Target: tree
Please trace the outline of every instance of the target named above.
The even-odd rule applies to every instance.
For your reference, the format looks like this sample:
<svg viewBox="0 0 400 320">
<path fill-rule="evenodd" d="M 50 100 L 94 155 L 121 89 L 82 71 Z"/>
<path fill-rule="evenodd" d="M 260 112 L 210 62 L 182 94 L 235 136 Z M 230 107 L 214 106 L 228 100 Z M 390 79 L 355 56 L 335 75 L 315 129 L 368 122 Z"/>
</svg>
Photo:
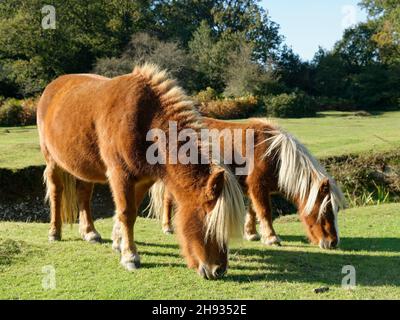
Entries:
<svg viewBox="0 0 400 320">
<path fill-rule="evenodd" d="M 224 93 L 225 96 L 230 96 L 239 97 L 249 95 L 249 94 L 256 95 L 260 94 L 265 95 L 272 92 L 270 88 L 276 86 L 276 80 L 272 69 L 268 72 L 263 65 L 261 65 L 253 60 L 254 46 L 244 41 L 238 42 L 238 48 L 234 51 L 228 54 L 228 62 L 225 68 L 224 73 L 225 88 Z"/>
<path fill-rule="evenodd" d="M 355 27 L 346 29 L 342 38 L 342 39 L 335 44 L 334 51 L 341 55 L 342 58 L 347 65 L 349 72 L 357 72 L 360 68 L 381 63 L 382 61 L 381 53 L 376 43 L 373 39 L 373 37 L 377 29 L 376 23 L 361 23 Z"/>
<path fill-rule="evenodd" d="M 164 69 L 167 69 L 172 77 L 179 79 L 182 86 L 189 91 L 194 91 L 193 70 L 191 70 L 191 61 L 190 57 L 177 41 L 161 41 L 157 37 L 141 32 L 140 32 L 133 35 L 125 50 L 119 58 L 114 57 L 108 58 L 102 58 L 98 60 L 93 71 L 98 74 L 110 77 L 118 76 L 119 75 L 129 73 L 133 70 L 134 66 L 142 64 L 146 62 L 153 63 Z"/>
<path fill-rule="evenodd" d="M 399 67 L 385 62 L 384 54 L 381 49 L 373 39 L 379 25 L 373 22 L 362 23 L 345 31 L 342 39 L 335 44 L 333 50 L 329 51 L 320 50 L 315 57 L 313 62 L 315 70 L 314 83 L 317 95 L 339 99 L 344 99 L 354 107 L 359 108 L 370 108 L 379 109 L 390 106 L 395 106 L 400 96 L 398 89 L 400 85 Z"/>
<path fill-rule="evenodd" d="M 177 39 L 186 47 L 191 41 L 196 30 L 198 31 L 203 21 L 209 26 L 212 31 L 213 36 L 218 39 L 229 33 L 243 33 L 247 42 L 251 43 L 254 48 L 253 55 L 264 64 L 269 59 L 277 55 L 282 38 L 279 34 L 279 26 L 273 22 L 258 3 L 258 0 L 239 0 L 235 1 L 219 0 L 157 0 L 153 2 L 155 26 L 148 31 L 155 31 L 161 39 Z"/>
<path fill-rule="evenodd" d="M 373 39 L 381 50 L 383 60 L 388 63 L 400 63 L 400 5 L 398 0 L 361 0 L 361 6 L 367 9 L 370 18 L 379 25 L 373 37 Z"/>
<path fill-rule="evenodd" d="M 0 1 L 0 62 L 11 70 L 9 80 L 16 84 L 21 94 L 25 95 L 34 94 L 42 90 L 45 84 L 58 75 L 66 73 L 84 72 L 89 71 L 97 58 L 108 56 L 118 55 L 128 42 L 132 33 L 145 24 L 148 1 L 110 0 L 96 0 L 89 3 L 77 0 L 64 1 L 60 0 L 45 1 L 41 0 L 28 0 Z M 41 25 L 43 16 L 41 10 L 44 5 L 53 5 L 56 10 L 56 29 L 43 29 Z"/>
<path fill-rule="evenodd" d="M 313 75 L 313 70 L 311 65 L 307 62 L 302 61 L 299 55 L 293 52 L 294 51 L 290 48 L 285 45 L 282 49 L 276 66 L 278 75 L 281 81 L 287 88 L 292 89 L 300 89 L 309 93 L 314 93 L 312 86 L 311 79 Z"/>
</svg>

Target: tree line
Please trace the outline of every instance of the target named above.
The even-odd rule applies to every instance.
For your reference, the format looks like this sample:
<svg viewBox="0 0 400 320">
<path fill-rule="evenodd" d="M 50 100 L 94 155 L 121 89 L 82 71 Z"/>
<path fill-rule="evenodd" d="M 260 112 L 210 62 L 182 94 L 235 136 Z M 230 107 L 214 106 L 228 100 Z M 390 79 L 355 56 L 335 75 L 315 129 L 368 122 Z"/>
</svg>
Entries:
<svg viewBox="0 0 400 320">
<path fill-rule="evenodd" d="M 285 45 L 277 23 L 273 21 L 257 0 L 85 0 L 14 0 L 0 2 L 0 96 L 13 97 L 28 97 L 38 95 L 51 80 L 60 75 L 68 73 L 94 72 L 113 77 L 131 71 L 134 64 L 150 61 L 169 69 L 171 73 L 191 95 L 211 88 L 218 97 L 239 97 L 247 95 L 262 97 L 297 94 L 312 97 L 320 108 L 362 109 L 366 108 L 377 109 L 400 106 L 400 0 L 364 0 L 359 4 L 369 13 L 368 21 L 347 29 L 331 51 L 321 48 L 311 61 L 304 61 L 290 48 Z M 56 10 L 56 29 L 42 29 L 43 14 L 41 10 L 44 5 L 52 5 Z"/>
</svg>

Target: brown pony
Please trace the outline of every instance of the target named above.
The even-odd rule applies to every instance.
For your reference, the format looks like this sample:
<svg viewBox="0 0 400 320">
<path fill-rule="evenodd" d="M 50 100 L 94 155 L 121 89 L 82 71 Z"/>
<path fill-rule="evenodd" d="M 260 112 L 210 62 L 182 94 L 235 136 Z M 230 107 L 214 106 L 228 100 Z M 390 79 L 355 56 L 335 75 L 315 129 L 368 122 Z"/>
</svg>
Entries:
<svg viewBox="0 0 400 320">
<path fill-rule="evenodd" d="M 164 71 L 159 71 L 157 67 L 147 64 L 136 68 L 132 73 L 111 79 L 95 75 L 81 74 L 61 76 L 46 87 L 38 106 L 38 125 L 40 137 L 40 145 L 46 161 L 45 177 L 51 209 L 49 240 L 60 240 L 62 223 L 73 223 L 79 214 L 80 232 L 85 241 L 97 241 L 101 239 L 94 226 L 90 211 L 90 201 L 94 183 L 109 183 L 113 194 L 116 210 L 113 232 L 113 248 L 121 252 L 121 263 L 126 269 L 131 270 L 139 267 L 140 261 L 134 241 L 133 229 L 137 215 L 137 210 L 145 194 L 156 180 L 163 181 L 179 204 L 176 225 L 181 248 L 189 267 L 197 269 L 198 273 L 205 278 L 212 279 L 223 277 L 227 268 L 228 238 L 241 230 L 245 211 L 240 188 L 231 172 L 214 161 L 208 164 L 173 164 L 168 161 L 164 164 L 149 164 L 145 153 L 152 142 L 147 141 L 147 132 L 155 128 L 165 131 L 170 121 L 178 122 L 178 130 L 189 128 L 196 132 L 202 128 L 202 122 L 192 103 L 174 81 L 169 79 Z"/>
<path fill-rule="evenodd" d="M 253 119 L 246 123 L 236 123 L 204 118 L 204 122 L 209 129 L 217 129 L 220 133 L 225 129 L 231 130 L 239 129 L 244 130 L 253 129 L 255 133 L 254 168 L 247 176 L 238 177 L 243 190 L 250 200 L 249 208 L 245 224 L 245 238 L 254 242 L 260 238 L 256 230 L 256 215 L 261 223 L 262 242 L 267 245 L 280 244 L 280 240 L 273 227 L 272 221 L 270 196 L 275 193 L 280 193 L 297 205 L 301 220 L 306 227 L 307 233 L 311 242 L 319 245 L 322 249 L 335 248 L 339 242 L 339 235 L 337 223 L 337 216 L 339 209 L 345 206 L 344 197 L 335 182 L 326 172 L 317 161 L 298 140 L 269 121 Z M 163 218 L 163 232 L 172 233 L 171 215 L 174 197 L 168 192 L 164 192 L 164 187 L 162 183 L 156 183 L 151 189 L 151 196 L 150 213 Z M 232 149 L 236 152 L 242 152 L 247 149 L 242 145 L 233 144 Z M 221 133 L 220 138 L 221 146 L 224 142 L 224 137 Z M 233 167 L 239 166 L 234 163 Z"/>
</svg>

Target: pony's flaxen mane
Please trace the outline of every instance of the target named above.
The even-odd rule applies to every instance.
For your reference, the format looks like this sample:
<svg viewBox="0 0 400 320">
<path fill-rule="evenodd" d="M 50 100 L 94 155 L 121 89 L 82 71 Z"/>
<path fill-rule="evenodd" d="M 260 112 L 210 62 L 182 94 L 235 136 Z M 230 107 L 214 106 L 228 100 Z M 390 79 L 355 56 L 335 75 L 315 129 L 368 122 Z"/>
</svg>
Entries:
<svg viewBox="0 0 400 320">
<path fill-rule="evenodd" d="M 134 68 L 132 74 L 141 76 L 143 80 L 149 84 L 158 97 L 163 108 L 165 119 L 171 119 L 179 121 L 181 125 L 184 124 L 188 127 L 197 131 L 203 128 L 201 122 L 200 115 L 194 106 L 194 102 L 189 98 L 181 87 L 177 84 L 176 80 L 169 78 L 167 70 L 161 70 L 157 65 L 146 63 L 145 64 Z"/>
<path fill-rule="evenodd" d="M 306 203 L 304 209 L 304 214 L 310 214 L 317 200 L 318 194 L 322 183 L 325 179 L 329 179 L 330 194 L 325 197 L 320 207 L 319 216 L 324 213 L 328 204 L 331 203 L 333 212 L 336 215 L 340 208 L 345 207 L 345 202 L 343 194 L 333 179 L 328 175 L 326 171 L 310 153 L 305 146 L 300 143 L 295 137 L 276 126 L 274 126 L 273 130 L 266 132 L 272 136 L 265 140 L 269 145 L 263 157 L 278 157 L 278 165 L 279 169 L 278 178 L 278 184 L 279 188 L 288 198 L 293 199 L 298 198 L 302 203 Z"/>
<path fill-rule="evenodd" d="M 222 249 L 224 245 L 228 243 L 229 238 L 234 237 L 242 237 L 245 213 L 245 207 L 242 190 L 238 182 L 233 173 L 218 160 L 214 160 L 214 165 L 223 168 L 225 181 L 222 192 L 213 209 L 207 216 L 205 235 L 206 240 L 211 236 L 215 236 L 217 242 Z"/>
<path fill-rule="evenodd" d="M 213 209 L 207 216 L 206 227 L 205 233 L 207 238 L 214 236 L 222 249 L 228 242 L 229 237 L 235 236 L 242 233 L 245 210 L 241 188 L 232 173 L 223 165 L 221 160 L 215 160 L 211 159 L 211 170 L 224 169 L 225 182 L 222 192 Z M 176 120 L 183 127 L 192 129 L 198 132 L 204 128 L 200 115 L 194 106 L 194 103 L 177 84 L 175 80 L 170 79 L 167 72 L 159 69 L 156 65 L 150 64 L 145 64 L 134 69 L 132 74 L 141 76 L 151 87 L 157 95 L 164 110 L 164 116 L 166 120 Z M 164 185 L 160 180 L 150 190 L 149 216 L 150 215 L 160 218 L 163 210 L 163 201 Z M 201 141 L 203 147 L 206 142 Z"/>
</svg>

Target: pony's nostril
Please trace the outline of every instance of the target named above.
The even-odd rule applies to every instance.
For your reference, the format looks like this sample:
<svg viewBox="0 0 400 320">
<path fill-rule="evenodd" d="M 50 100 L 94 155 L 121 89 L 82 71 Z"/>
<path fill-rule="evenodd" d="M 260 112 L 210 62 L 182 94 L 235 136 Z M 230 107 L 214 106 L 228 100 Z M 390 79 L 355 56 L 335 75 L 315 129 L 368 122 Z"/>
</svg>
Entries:
<svg viewBox="0 0 400 320">
<path fill-rule="evenodd" d="M 216 268 L 213 273 L 216 279 L 217 277 L 218 279 L 223 277 L 224 276 L 226 272 L 226 268 L 220 266 Z"/>
<path fill-rule="evenodd" d="M 336 248 L 338 244 L 338 240 L 336 238 L 334 241 L 333 239 L 330 243 L 330 247 L 332 248 Z"/>
</svg>

